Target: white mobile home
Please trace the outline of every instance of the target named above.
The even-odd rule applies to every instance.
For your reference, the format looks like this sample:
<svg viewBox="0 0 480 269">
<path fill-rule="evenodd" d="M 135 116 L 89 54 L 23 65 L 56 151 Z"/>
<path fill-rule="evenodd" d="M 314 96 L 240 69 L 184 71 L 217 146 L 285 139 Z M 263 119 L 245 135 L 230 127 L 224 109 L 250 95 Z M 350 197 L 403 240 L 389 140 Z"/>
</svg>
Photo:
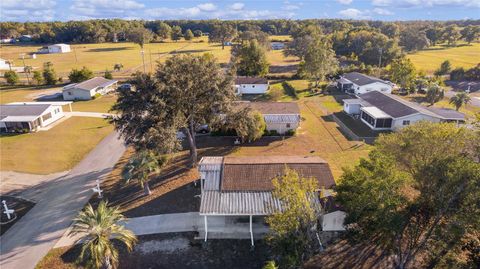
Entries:
<svg viewBox="0 0 480 269">
<path fill-rule="evenodd" d="M 465 121 L 465 115 L 452 109 L 429 107 L 425 107 L 405 100 L 398 96 L 377 91 L 372 91 L 358 96 L 358 99 L 348 99 L 344 100 L 343 111 L 350 115 L 355 115 L 370 128 L 374 130 L 396 130 L 404 127 L 419 121 L 444 122 L 455 122 L 460 123 Z"/>
<path fill-rule="evenodd" d="M 279 134 L 284 134 L 290 131 L 294 131 L 298 128 L 301 119 L 300 114 L 300 110 L 297 103 L 293 102 L 254 102 L 243 101 L 234 103 L 240 108 L 244 107 L 248 107 L 254 111 L 260 112 L 264 117 L 265 122 L 267 131 L 275 131 Z"/>
<path fill-rule="evenodd" d="M 53 123 L 65 116 L 62 106 L 71 104 L 71 102 L 28 102 L 24 103 L 18 102 L 20 103 L 13 103 L 4 105 L 0 105 L 0 130 L 3 132 L 29 132 L 36 131 Z"/>
<path fill-rule="evenodd" d="M 64 87 L 62 92 L 64 100 L 89 100 L 93 98 L 97 94 L 103 95 L 116 89 L 117 81 L 113 80 L 106 79 L 102 77 L 95 77 L 89 80 L 74 84 L 70 84 Z"/>
<path fill-rule="evenodd" d="M 237 77 L 235 80 L 236 95 L 249 94 L 262 94 L 266 93 L 269 87 L 269 83 L 267 79 L 266 78 L 250 77 Z"/>
<path fill-rule="evenodd" d="M 387 93 L 392 93 L 393 83 L 369 76 L 356 72 L 350 72 L 352 73 L 347 73 L 340 77 L 337 81 L 337 86 L 340 90 L 350 94 L 358 95 L 372 91 L 379 91 Z"/>
<path fill-rule="evenodd" d="M 71 51 L 70 46 L 71 45 L 65 44 L 55 44 L 53 45 L 49 45 L 48 48 L 48 53 L 66 53 Z"/>
</svg>

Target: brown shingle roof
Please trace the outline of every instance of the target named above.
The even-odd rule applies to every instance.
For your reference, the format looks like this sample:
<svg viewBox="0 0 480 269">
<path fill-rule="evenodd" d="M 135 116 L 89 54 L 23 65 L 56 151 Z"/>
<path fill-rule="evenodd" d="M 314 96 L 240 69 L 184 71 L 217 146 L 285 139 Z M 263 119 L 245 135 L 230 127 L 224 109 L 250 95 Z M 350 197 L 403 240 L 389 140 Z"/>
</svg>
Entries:
<svg viewBox="0 0 480 269">
<path fill-rule="evenodd" d="M 264 115 L 269 114 L 300 114 L 300 110 L 297 103 L 293 102 L 245 102 L 235 102 L 235 105 L 241 108 L 245 107 L 249 107 L 253 110 L 257 111 Z"/>
<path fill-rule="evenodd" d="M 301 177 L 314 178 L 318 181 L 318 187 L 324 187 L 329 188 L 336 185 L 328 163 L 318 157 L 279 156 L 273 156 L 271 157 L 224 157 L 223 175 L 221 183 L 221 191 L 269 191 L 273 190 L 272 179 L 279 176 L 283 175 L 285 168 L 287 167 L 298 172 Z"/>
<path fill-rule="evenodd" d="M 268 80 L 266 78 L 256 77 L 236 77 L 235 79 L 235 83 L 236 85 L 245 84 L 268 84 Z"/>
</svg>

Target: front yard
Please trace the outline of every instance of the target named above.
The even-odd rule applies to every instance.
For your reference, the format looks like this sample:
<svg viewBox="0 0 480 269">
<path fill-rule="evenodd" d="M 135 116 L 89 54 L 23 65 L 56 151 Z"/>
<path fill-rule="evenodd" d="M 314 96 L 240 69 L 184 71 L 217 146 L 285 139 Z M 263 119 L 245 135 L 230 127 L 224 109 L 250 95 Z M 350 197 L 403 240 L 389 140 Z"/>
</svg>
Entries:
<svg viewBox="0 0 480 269">
<path fill-rule="evenodd" d="M 110 124 L 103 119 L 97 118 L 72 117 L 54 126 L 51 130 L 24 134 L 8 134 L 0 136 L 1 155 L 0 164 L 0 169 L 4 171 L 12 171 L 37 174 L 46 174 L 68 170 L 74 166 L 105 137 L 112 132 L 113 128 Z"/>
<path fill-rule="evenodd" d="M 133 252 L 128 253 L 121 247 L 119 268 L 163 268 L 168 269 L 172 268 L 219 269 L 227 268 L 231 269 L 256 268 L 262 268 L 269 259 L 270 254 L 266 245 L 261 241 L 256 241 L 254 250 L 251 247 L 249 241 L 245 240 L 210 240 L 205 244 L 199 240 L 194 240 L 194 233 L 173 233 L 169 234 L 160 234 L 144 236 L 139 236 L 139 241 Z M 37 265 L 35 269 L 51 269 L 78 268 L 74 262 L 79 253 L 80 249 L 78 246 L 73 248 L 59 248 L 51 250 Z"/>
</svg>

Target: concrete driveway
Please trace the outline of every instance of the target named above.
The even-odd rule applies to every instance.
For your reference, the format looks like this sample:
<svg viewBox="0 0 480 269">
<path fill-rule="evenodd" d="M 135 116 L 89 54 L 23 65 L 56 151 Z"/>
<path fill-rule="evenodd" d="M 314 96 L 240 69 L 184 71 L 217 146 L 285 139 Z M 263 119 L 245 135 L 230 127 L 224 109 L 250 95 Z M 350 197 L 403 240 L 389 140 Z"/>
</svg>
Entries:
<svg viewBox="0 0 480 269">
<path fill-rule="evenodd" d="M 84 159 L 67 174 L 51 181 L 47 185 L 41 192 L 34 195 L 38 203 L 20 220 L 1 237 L 0 256 L 0 269 L 13 269 L 20 268 L 25 269 L 34 268 L 38 262 L 56 243 L 60 239 L 71 224 L 72 220 L 84 206 L 93 194 L 91 189 L 95 184 L 95 179 L 104 177 L 111 171 L 116 163 L 123 154 L 126 148 L 122 140 L 118 138 L 118 134 L 113 132 L 99 143 Z"/>
</svg>

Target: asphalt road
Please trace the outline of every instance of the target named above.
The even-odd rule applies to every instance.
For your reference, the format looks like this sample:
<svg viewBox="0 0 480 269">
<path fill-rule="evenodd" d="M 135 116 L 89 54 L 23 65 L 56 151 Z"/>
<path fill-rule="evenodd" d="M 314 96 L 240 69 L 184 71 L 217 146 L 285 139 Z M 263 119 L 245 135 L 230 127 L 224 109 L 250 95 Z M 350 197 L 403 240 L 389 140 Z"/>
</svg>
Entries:
<svg viewBox="0 0 480 269">
<path fill-rule="evenodd" d="M 478 107 L 480 107 L 480 97 L 475 96 L 471 96 L 471 100 L 469 104 Z M 452 91 L 446 91 L 445 94 L 446 97 L 450 98 L 456 94 L 458 92 Z"/>
<path fill-rule="evenodd" d="M 122 155 L 126 148 L 122 140 L 118 138 L 118 134 L 114 132 L 99 143 L 84 159 L 67 174 L 54 180 L 54 184 L 49 184 L 48 188 L 44 189 L 43 194 L 37 194 L 37 204 L 21 219 L 1 237 L 0 252 L 0 269 L 28 269 L 33 268 L 41 260 L 63 235 L 71 224 L 73 219 L 89 200 L 93 193 L 91 189 L 95 186 L 95 180 L 108 174 Z"/>
</svg>

